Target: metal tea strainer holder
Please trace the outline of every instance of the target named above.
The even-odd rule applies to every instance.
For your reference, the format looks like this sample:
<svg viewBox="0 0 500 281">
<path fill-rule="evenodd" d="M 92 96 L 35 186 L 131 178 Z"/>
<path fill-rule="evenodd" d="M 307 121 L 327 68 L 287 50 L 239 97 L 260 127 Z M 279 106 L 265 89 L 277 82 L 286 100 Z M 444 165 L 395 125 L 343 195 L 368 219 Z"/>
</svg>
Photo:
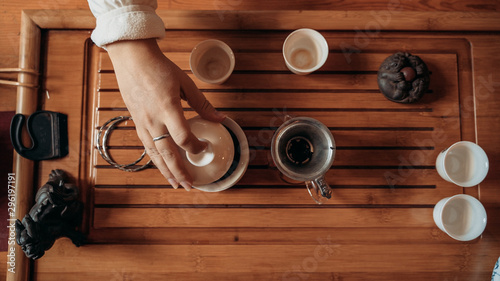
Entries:
<svg viewBox="0 0 500 281">
<path fill-rule="evenodd" d="M 332 192 L 331 188 L 325 180 L 325 175 L 331 167 L 335 157 L 335 152 L 336 148 L 335 141 L 329 129 L 319 121 L 315 119 L 307 117 L 295 117 L 284 122 L 276 131 L 273 137 L 271 145 L 271 154 L 274 162 L 280 173 L 291 179 L 304 182 L 309 193 L 316 203 L 320 204 L 324 203 L 331 198 Z"/>
</svg>

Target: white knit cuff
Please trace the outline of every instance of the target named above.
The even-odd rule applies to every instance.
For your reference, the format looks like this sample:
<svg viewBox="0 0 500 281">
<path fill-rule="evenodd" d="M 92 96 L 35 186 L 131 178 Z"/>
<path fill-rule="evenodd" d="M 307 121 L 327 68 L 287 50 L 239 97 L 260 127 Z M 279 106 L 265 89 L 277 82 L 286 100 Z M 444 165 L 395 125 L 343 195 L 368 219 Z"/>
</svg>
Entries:
<svg viewBox="0 0 500 281">
<path fill-rule="evenodd" d="M 112 10 L 97 17 L 96 22 L 96 27 L 92 33 L 91 38 L 97 46 L 102 47 L 119 40 L 133 40 L 138 39 L 161 38 L 165 37 L 165 28 L 163 22 L 152 7 L 141 5 L 132 5 Z"/>
</svg>

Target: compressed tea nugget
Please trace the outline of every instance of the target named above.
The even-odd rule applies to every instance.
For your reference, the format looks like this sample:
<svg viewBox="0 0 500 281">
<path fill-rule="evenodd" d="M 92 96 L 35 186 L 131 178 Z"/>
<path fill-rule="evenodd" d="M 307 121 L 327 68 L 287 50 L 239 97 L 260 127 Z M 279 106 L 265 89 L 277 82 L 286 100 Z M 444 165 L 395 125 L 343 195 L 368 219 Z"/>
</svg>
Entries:
<svg viewBox="0 0 500 281">
<path fill-rule="evenodd" d="M 426 65 L 418 56 L 414 56 L 408 53 L 399 52 L 386 58 L 379 68 L 378 75 L 378 82 L 379 88 L 386 98 L 394 102 L 403 103 L 412 103 L 417 101 L 422 97 L 429 87 L 430 79 L 429 71 Z"/>
</svg>

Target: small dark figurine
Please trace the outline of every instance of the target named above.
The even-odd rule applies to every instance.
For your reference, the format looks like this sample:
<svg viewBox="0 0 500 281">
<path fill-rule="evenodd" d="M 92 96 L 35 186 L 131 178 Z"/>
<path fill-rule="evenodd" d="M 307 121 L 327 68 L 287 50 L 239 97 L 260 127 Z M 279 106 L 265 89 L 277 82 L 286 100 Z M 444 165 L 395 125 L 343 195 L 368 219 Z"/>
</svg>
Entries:
<svg viewBox="0 0 500 281">
<path fill-rule="evenodd" d="M 400 103 L 412 103 L 418 101 L 428 89 L 430 80 L 429 71 L 426 65 L 418 56 L 414 56 L 408 53 L 399 52 L 386 58 L 379 68 L 378 75 L 378 84 L 380 90 L 389 100 Z"/>
<path fill-rule="evenodd" d="M 83 234 L 75 230 L 81 222 L 83 211 L 83 204 L 78 199 L 79 192 L 77 186 L 73 184 L 67 183 L 68 177 L 64 171 L 60 170 L 53 170 L 49 176 L 49 181 L 38 190 L 35 199 L 36 203 L 22 221 L 16 220 L 16 240 L 28 258 L 37 259 L 43 256 L 45 252 L 52 247 L 56 239 L 63 237 L 69 237 L 77 247 L 83 244 L 85 238 Z"/>
</svg>

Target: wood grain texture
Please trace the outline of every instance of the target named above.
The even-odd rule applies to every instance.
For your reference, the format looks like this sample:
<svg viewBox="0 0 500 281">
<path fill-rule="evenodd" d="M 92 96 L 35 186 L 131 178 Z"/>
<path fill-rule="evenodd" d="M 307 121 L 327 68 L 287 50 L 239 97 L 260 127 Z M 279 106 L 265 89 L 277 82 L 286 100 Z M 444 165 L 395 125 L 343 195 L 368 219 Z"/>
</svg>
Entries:
<svg viewBox="0 0 500 281">
<path fill-rule="evenodd" d="M 360 25 L 360 20 L 378 20 L 374 15 L 379 14 L 379 21 L 386 22 L 386 15 L 390 9 L 397 9 L 404 13 L 423 12 L 431 13 L 444 12 L 431 17 L 425 16 L 421 21 L 431 26 L 436 22 L 459 19 L 459 23 L 465 22 L 463 26 L 469 26 L 467 18 L 476 17 L 485 19 L 477 21 L 476 27 L 482 27 L 481 22 L 495 20 L 496 16 L 491 12 L 499 12 L 499 6 L 498 1 L 490 0 L 474 1 L 470 0 L 462 1 L 437 0 L 421 2 L 395 1 L 339 1 L 335 0 L 329 1 L 306 1 L 300 0 L 283 2 L 279 1 L 267 1 L 265 6 L 261 1 L 256 0 L 248 1 L 186 1 L 158 0 L 159 10 L 212 10 L 213 18 L 228 22 L 231 17 L 230 10 L 268 10 L 274 12 L 280 10 L 311 10 L 338 11 L 341 16 L 339 22 L 343 22 L 342 18 L 346 11 L 366 12 L 364 15 L 351 15 L 359 22 L 355 23 L 361 28 L 367 23 Z M 31 0 L 23 1 L 22 5 L 15 1 L 7 0 L 2 3 L 4 14 L 0 19 L 0 25 L 3 31 L 3 39 L 0 43 L 0 67 L 17 67 L 19 59 L 19 34 L 22 10 L 32 9 L 55 10 L 73 10 L 73 14 L 63 18 L 52 15 L 47 16 L 48 11 L 37 12 L 43 17 L 53 23 L 62 24 L 68 28 L 75 26 L 75 19 L 81 18 L 78 23 L 84 22 L 88 29 L 93 28 L 94 20 L 89 11 L 87 1 L 47 1 Z M 3 95 L 0 95 L 0 108 L 7 111 L 15 110 L 15 88 L 0 86 Z M 171 18 L 163 19 L 169 24 L 176 21 Z M 453 24 L 448 24 L 445 26 L 453 28 L 458 25 L 455 21 Z M 452 16 L 451 12 L 459 12 L 460 16 Z M 486 24 L 485 27 L 498 26 L 494 24 Z"/>
<path fill-rule="evenodd" d="M 409 11 L 498 11 L 499 8 L 498 3 L 492 0 L 473 1 L 463 1 L 457 2 L 453 1 L 433 0 L 423 2 L 393 1 L 372 0 L 368 1 L 364 0 L 348 1 L 343 0 L 325 1 L 305 1 L 297 0 L 287 1 L 286 4 L 278 0 L 266 1 L 266 6 L 257 0 L 243 1 L 232 1 L 198 2 L 194 0 L 186 1 L 171 0 L 167 2 L 159 1 L 160 8 L 177 9 L 200 9 L 219 10 L 223 11 L 228 10 L 340 10 L 344 11 L 349 10 L 386 10 L 392 7 L 397 7 L 402 10 Z"/>
<path fill-rule="evenodd" d="M 395 112 L 387 111 L 348 111 L 350 110 L 337 111 L 319 110 L 315 111 L 305 112 L 298 110 L 287 110 L 285 108 L 274 111 L 260 111 L 257 116 L 254 110 L 245 110 L 247 109 L 223 112 L 229 117 L 234 120 L 243 128 L 276 128 L 282 123 L 286 114 L 293 116 L 307 116 L 318 120 L 330 128 L 357 128 L 361 129 L 366 128 L 393 128 L 414 128 L 415 130 L 438 127 L 443 129 L 447 125 L 452 125 L 459 124 L 459 120 L 456 112 L 451 111 L 449 116 L 443 117 L 437 116 L 431 112 L 409 112 L 407 111 L 397 112 L 397 116 L 402 119 L 394 119 Z M 97 127 L 114 117 L 119 116 L 129 116 L 130 114 L 126 111 L 99 111 L 97 123 L 94 125 Z M 192 118 L 198 115 L 193 111 L 184 111 L 185 118 Z M 133 120 L 126 123 L 122 123 L 117 126 L 133 126 Z M 404 120 L 403 124 L 399 121 Z M 453 129 L 458 129 L 459 126 Z"/>
<path fill-rule="evenodd" d="M 346 209 L 338 208 L 334 209 L 310 208 L 239 208 L 235 209 L 229 208 L 149 208 L 145 209 L 129 208 L 96 208 L 94 214 L 94 228 L 123 227 L 129 228 L 162 227 L 247 227 L 266 228 L 283 227 L 316 227 L 322 225 L 334 227 L 430 227 L 434 223 L 427 218 L 432 215 L 432 208 L 415 210 L 410 208 L 376 209 Z"/>
<path fill-rule="evenodd" d="M 307 245 L 136 245 L 92 245 L 80 248 L 69 247 L 69 241 L 65 240 L 58 241 L 54 250 L 47 255 L 46 262 L 37 264 L 36 269 L 44 281 L 56 272 L 68 271 L 59 263 L 53 262 L 63 257 L 70 257 L 81 265 L 71 271 L 76 275 L 81 272 L 93 276 L 127 276 L 145 276 L 152 277 L 185 276 L 189 278 L 197 273 L 206 273 L 207 280 L 216 280 L 216 278 L 229 279 L 241 276 L 263 277 L 267 280 L 282 280 L 288 278 L 299 278 L 296 274 L 315 274 L 319 279 L 336 274 L 347 278 L 351 275 L 365 274 L 365 278 L 372 273 L 383 277 L 409 276 L 413 279 L 419 279 L 413 273 L 423 272 L 425 276 L 459 276 L 457 280 L 470 280 L 485 275 L 486 270 L 490 271 L 490 265 L 475 264 L 478 252 L 476 248 L 467 245 L 433 244 L 383 244 L 385 251 L 380 251 L 380 245 L 339 244 L 328 237 L 317 237 L 317 241 Z M 433 257 L 432 262 L 424 261 L 416 257 L 431 254 Z M 484 257 L 497 259 L 496 253 Z M 463 259 L 464 254 L 472 258 Z M 447 273 L 443 273 L 443 268 L 448 269 Z M 366 266 L 359 267 L 360 263 Z"/>
<path fill-rule="evenodd" d="M 290 206 L 305 205 L 314 206 L 304 185 L 300 182 L 294 185 L 284 184 L 276 188 L 263 188 L 258 186 L 244 185 L 237 186 L 223 194 L 204 193 L 196 190 L 188 194 L 180 190 L 175 190 L 166 184 L 157 186 L 137 186 L 137 188 L 111 187 L 101 186 L 95 189 L 94 204 L 107 207 L 134 206 L 145 208 L 157 205 L 166 206 L 170 205 L 181 206 L 193 205 L 200 207 L 230 205 L 234 207 L 239 205 L 268 206 L 278 206 L 285 205 Z M 444 183 L 435 187 L 431 185 L 397 186 L 393 188 L 384 187 L 336 185 L 332 185 L 336 195 L 326 204 L 340 206 L 360 206 L 364 205 L 373 206 L 391 205 L 396 206 L 429 206 L 436 203 L 432 198 L 442 198 L 454 195 L 460 191 L 457 187 Z"/>
<path fill-rule="evenodd" d="M 44 87 L 48 93 L 49 98 L 44 99 L 42 109 L 62 113 L 68 115 L 68 134 L 69 152 L 67 157 L 53 161 L 49 161 L 42 166 L 39 172 L 40 176 L 38 184 L 40 186 L 45 183 L 50 171 L 59 167 L 63 167 L 69 174 L 78 179 L 80 178 L 80 166 L 86 164 L 80 160 L 81 140 L 85 138 L 86 132 L 81 129 L 87 118 L 84 105 L 86 100 L 84 93 L 85 86 L 82 82 L 85 72 L 85 66 L 87 54 L 86 47 L 87 37 L 87 32 L 50 31 L 55 35 L 50 34 L 49 37 L 58 37 L 60 40 L 52 40 L 48 41 L 48 49 L 45 60 L 45 64 L 44 77 L 47 78 L 44 84 Z M 60 43 L 66 41 L 70 43 L 64 44 Z"/>
<path fill-rule="evenodd" d="M 87 74 L 87 59 L 90 54 L 87 48 L 88 36 L 87 31 L 49 31 L 46 38 L 57 38 L 57 40 L 48 40 L 46 55 L 44 59 L 45 65 L 44 74 L 45 79 L 44 87 L 47 91 L 50 98 L 45 98 L 41 109 L 62 113 L 68 115 L 68 156 L 50 161 L 45 161 L 39 166 L 37 187 L 41 186 L 46 182 L 51 171 L 55 169 L 62 169 L 66 171 L 80 190 L 80 198 L 84 203 L 88 203 L 89 190 L 87 178 L 89 172 L 87 168 L 88 164 L 87 153 L 85 147 L 90 144 L 89 140 L 91 133 L 87 133 L 85 129 L 87 121 L 87 106 L 86 83 L 81 82 Z M 84 219 L 87 219 L 88 209 L 84 213 Z M 81 228 L 86 229 L 86 225 Z"/>
<path fill-rule="evenodd" d="M 55 276 L 57 276 L 69 281 L 94 279 L 103 280 L 117 280 L 130 279 L 138 281 L 163 280 L 183 280 L 196 281 L 219 280 L 239 280 L 243 281 L 260 280 L 300 280 L 305 277 L 309 280 L 342 280 L 365 281 L 368 275 L 371 280 L 377 281 L 396 280 L 418 280 L 422 279 L 429 280 L 455 280 L 460 281 L 477 280 L 489 280 L 491 274 L 486 272 L 451 273 L 449 272 L 404 272 L 392 273 L 394 272 L 378 273 L 353 272 L 345 273 L 315 272 L 299 271 L 301 266 L 295 266 L 294 269 L 284 272 L 278 272 L 273 274 L 265 273 L 246 272 L 242 273 L 213 273 L 201 272 L 179 273 L 140 273 L 117 269 L 110 272 L 100 272 L 96 273 L 82 272 L 77 274 L 71 273 L 38 273 L 40 280 L 49 280 Z"/>
<path fill-rule="evenodd" d="M 451 31 L 473 30 L 494 31 L 499 21 L 495 12 L 456 12 L 452 13 L 438 11 L 410 12 L 402 10 L 398 0 L 396 4 L 390 2 L 381 10 L 358 11 L 352 10 L 326 11 L 294 10 L 290 11 L 284 10 L 227 10 L 223 11 L 205 10 L 188 11 L 184 10 L 158 10 L 157 13 L 165 23 L 167 29 L 223 29 L 244 30 L 267 29 L 279 30 L 288 29 L 296 29 L 313 24 L 318 29 L 353 30 L 353 25 L 362 26 L 369 30 L 375 29 L 420 31 L 425 30 L 430 31 L 434 30 Z M 58 11 L 38 10 L 25 10 L 41 28 L 53 29 L 57 28 L 86 29 L 93 29 L 95 25 L 95 19 L 89 11 L 79 10 Z"/>
<path fill-rule="evenodd" d="M 456 38 L 429 38 L 419 34 L 410 39 L 396 33 L 373 38 L 361 53 L 345 53 L 342 43 L 354 47 L 356 33 L 322 31 L 329 43 L 331 59 L 318 72 L 302 77 L 288 73 L 281 54 L 281 44 L 288 33 L 277 31 L 261 33 L 257 31 L 173 31 L 167 33 L 169 44 L 160 44 L 167 56 L 189 74 L 189 50 L 201 40 L 212 37 L 224 39 L 233 49 L 237 60 L 235 72 L 223 86 L 206 84 L 191 76 L 207 97 L 218 109 L 237 121 L 243 128 L 249 140 L 251 157 L 249 169 L 232 191 L 216 196 L 195 194 L 197 202 L 201 200 L 212 206 L 220 204 L 235 206 L 241 204 L 274 205 L 311 204 L 301 183 L 295 182 L 291 185 L 282 179 L 273 165 L 269 150 L 271 137 L 286 115 L 314 117 L 327 125 L 337 140 L 336 162 L 326 176 L 338 195 L 329 203 L 335 205 L 363 204 L 374 205 L 412 205 L 431 206 L 441 198 L 455 194 L 462 190 L 442 181 L 434 170 L 434 164 L 438 153 L 447 147 L 449 141 L 458 140 L 462 137 L 460 126 L 459 84 L 469 73 L 470 66 L 466 63 L 470 57 L 467 40 Z M 114 170 L 94 151 L 96 202 L 107 207 L 136 205 L 130 212 L 145 212 L 155 205 L 195 204 L 193 199 L 171 189 L 160 174 L 155 169 L 139 172 L 137 176 Z M 391 52 L 399 49 L 421 55 L 432 71 L 432 82 L 429 92 L 419 104 L 403 105 L 389 102 L 379 94 L 375 76 L 380 64 Z M 99 87 L 94 98 L 98 107 L 96 129 L 106 121 L 118 115 L 129 115 L 120 96 L 109 57 L 103 53 L 99 59 Z M 142 153 L 142 146 L 135 133 L 133 121 L 128 121 L 119 125 L 109 138 L 110 153 L 118 163 L 131 163 Z M 183 102 L 186 119 L 197 115 Z M 145 190 L 152 192 L 152 196 L 142 195 Z M 280 202 L 275 202 L 276 194 L 281 194 Z M 114 194 L 118 200 L 107 199 Z M 117 194 L 118 188 L 124 197 Z M 136 196 L 143 199 L 134 201 Z"/>
<path fill-rule="evenodd" d="M 82 248 L 62 247 L 70 243 L 66 239 L 58 242 L 55 246 L 55 250 L 47 254 L 46 262 L 37 265 L 37 270 L 42 273 L 65 271 L 64 266 L 59 263 L 48 261 L 61 256 L 73 256 L 75 261 L 84 260 L 78 268 L 74 268 L 72 272 L 100 272 L 104 273 L 114 270 L 132 271 L 138 274 L 180 272 L 215 272 L 224 273 L 253 272 L 266 273 L 272 276 L 274 271 L 281 273 L 292 269 L 294 265 L 302 265 L 303 260 L 308 257 L 314 257 L 315 249 L 318 257 L 327 256 L 326 250 L 330 250 L 330 255 L 322 262 L 318 262 L 317 272 L 381 272 L 389 271 L 395 273 L 407 272 L 409 266 L 413 272 L 442 272 L 443 267 L 455 271 L 461 270 L 466 274 L 475 269 L 470 267 L 470 261 L 466 261 L 460 258 L 464 252 L 474 254 L 475 250 L 465 245 L 459 246 L 447 244 L 437 245 L 433 244 L 435 257 L 432 263 L 416 259 L 415 256 L 425 255 L 428 247 L 416 244 L 404 245 L 399 244 L 385 245 L 386 251 L 380 251 L 379 245 L 343 245 L 337 244 L 326 237 L 318 237 L 325 244 L 321 244 L 316 241 L 309 245 L 298 245 L 291 247 L 287 245 L 137 245 L 91 245 Z M 358 263 L 352 263 L 353 258 L 366 266 L 361 269 Z M 283 255 L 289 258 L 282 259 Z M 395 264 L 401 265 L 394 268 Z M 409 251 L 414 255 L 408 255 Z M 171 261 L 165 264 L 165 260 Z"/>
<path fill-rule="evenodd" d="M 497 120 L 494 106 L 499 103 L 495 94 L 498 78 L 493 68 L 497 60 L 490 59 L 500 40 L 495 34 L 454 34 L 415 32 L 412 40 L 395 32 L 383 32 L 351 57 L 354 63 L 328 64 L 322 73 L 294 82 L 293 75 L 283 81 L 301 89 L 287 94 L 298 102 L 287 101 L 287 113 L 313 116 L 326 123 L 344 148 L 328 175 L 336 194 L 331 203 L 323 207 L 315 206 L 301 183 L 285 184 L 270 164 L 266 154 L 270 136 L 286 111 L 272 112 L 285 95 L 279 89 L 289 84 L 280 82 L 266 93 L 243 79 L 250 74 L 264 80 L 268 75 L 255 74 L 264 65 L 254 61 L 253 48 L 264 53 L 267 60 L 279 60 L 280 39 L 289 31 L 273 31 L 277 39 L 249 45 L 252 40 L 233 31 L 169 31 L 166 38 L 177 44 L 161 44 L 164 51 L 186 66 L 186 55 L 196 41 L 215 35 L 231 41 L 246 66 L 239 66 L 236 80 L 218 89 L 210 85 L 199 84 L 218 107 L 242 124 L 254 147 L 255 157 L 247 174 L 237 186 L 223 193 L 208 194 L 194 190 L 190 193 L 169 188 L 156 170 L 151 169 L 135 174 L 126 174 L 114 169 L 104 168 L 94 149 L 93 136 L 101 123 L 116 114 L 127 114 L 116 90 L 110 68 L 98 75 L 102 54 L 91 49 L 84 52 L 88 57 L 82 61 L 90 67 L 76 72 L 83 77 L 79 85 L 70 77 L 67 87 L 81 90 L 85 94 L 75 104 L 65 108 L 51 100 L 47 106 L 79 113 L 82 119 L 71 119 L 76 129 L 72 134 L 82 134 L 79 164 L 67 163 L 79 176 L 87 191 L 88 216 L 85 221 L 91 244 L 77 249 L 66 239 L 59 240 L 43 259 L 36 262 L 33 270 L 37 280 L 160 280 L 171 279 L 194 280 L 340 280 L 415 280 L 487 280 L 500 251 L 498 221 L 490 221 L 482 237 L 474 241 L 461 243 L 453 240 L 437 229 L 432 220 L 432 206 L 441 198 L 463 192 L 477 196 L 486 203 L 489 217 L 494 218 L 499 214 L 496 193 L 499 173 L 492 172 L 480 188 L 463 190 L 440 179 L 433 168 L 412 169 L 399 186 L 388 188 L 384 172 L 401 173 L 398 157 L 406 158 L 423 147 L 433 147 L 422 163 L 430 166 L 437 152 L 456 140 L 477 138 L 492 157 L 492 164 L 498 162 L 496 145 L 499 138 L 497 130 L 491 130 Z M 444 97 L 425 99 L 417 107 L 393 105 L 375 96 L 376 85 L 372 83 L 374 67 L 386 54 L 398 49 L 419 53 L 432 63 L 434 82 L 431 95 Z M 341 42 L 356 47 L 356 32 L 331 32 L 328 37 L 334 50 L 332 58 L 347 59 L 339 47 Z M 139 151 L 132 121 L 118 129 L 113 141 L 118 151 L 132 144 Z M 62 62 L 69 57 L 61 53 L 61 60 L 48 66 L 47 84 L 58 90 L 58 75 L 73 66 Z M 259 82 L 261 87 L 287 76 L 282 64 L 265 69 L 275 77 Z M 356 100 L 373 99 L 373 104 L 343 101 L 335 103 L 343 95 L 353 93 Z M 345 92 L 352 87 L 344 82 L 325 78 L 339 75 L 349 78 L 360 89 Z M 65 42 L 67 38 L 56 32 L 49 35 L 49 43 Z M 233 28 L 251 19 L 243 14 L 240 24 L 228 14 L 227 21 Z M 308 104 L 308 99 L 315 99 L 314 92 L 326 100 L 324 105 Z M 321 85 L 311 91 L 303 85 L 315 82 L 316 77 Z M 436 142 L 436 128 L 441 128 L 446 139 Z M 89 36 L 84 30 L 74 42 L 81 42 Z M 363 154 L 378 149 L 364 164 Z M 42 172 L 58 163 L 41 163 Z M 388 120 L 391 114 L 401 116 L 400 122 Z M 111 87 L 98 88 L 103 77 Z M 66 106 L 76 101 L 60 99 Z M 459 7 L 458 3 L 448 3 L 448 8 Z M 488 89 L 488 99 L 483 99 L 484 89 Z M 472 107 L 465 102 L 476 97 Z M 338 82 L 340 86 L 331 88 L 330 82 Z M 364 60 L 369 68 L 362 74 Z M 427 2 L 430 7 L 444 2 Z M 54 24 L 62 24 L 60 19 L 54 19 Z M 187 109 L 186 117 L 195 115 Z M 404 4 L 415 7 L 426 4 Z M 335 42 L 337 33 L 342 40 Z"/>
<path fill-rule="evenodd" d="M 402 159 L 413 159 L 412 166 L 426 166 L 433 167 L 440 151 L 434 148 L 422 147 L 386 147 L 370 147 L 340 147 L 336 153 L 336 159 L 334 167 L 366 167 L 389 166 L 396 167 L 402 163 Z M 252 155 L 249 165 L 251 166 L 268 167 L 273 166 L 270 149 L 269 147 L 265 148 L 250 147 L 250 154 Z M 117 163 L 131 163 L 138 159 L 144 149 L 140 148 L 138 149 L 109 149 L 109 153 Z M 107 167 L 108 163 L 99 156 L 95 165 L 99 167 Z M 146 156 L 138 165 L 144 164 L 149 161 L 149 157 Z"/>
<path fill-rule="evenodd" d="M 8 218 L 13 220 L 16 219 L 22 220 L 25 214 L 30 211 L 35 192 L 34 193 L 33 187 L 35 183 L 35 162 L 22 157 L 18 153 L 14 151 L 13 170 L 15 174 L 15 182 L 14 180 L 15 191 L 14 196 L 15 204 L 13 216 L 9 214 Z M 41 32 L 34 22 L 24 12 L 22 15 L 20 51 L 19 64 L 19 68 L 24 69 L 28 69 L 36 73 L 40 72 Z M 34 113 L 37 109 L 38 100 L 36 88 L 20 86 L 17 89 L 16 114 L 22 114 L 26 117 Z M 30 275 L 29 265 L 30 261 L 24 254 L 20 246 L 15 246 L 14 254 L 17 258 L 14 266 L 9 265 L 11 271 L 7 271 L 7 276 L 6 280 L 27 280 Z M 18 76 L 18 82 L 39 85 L 38 76 L 20 72 Z M 28 131 L 24 128 L 23 141 L 30 143 L 29 138 L 26 133 Z M 17 273 L 12 272 L 17 267 Z M 8 250 L 12 249 L 9 245 Z M 10 225 L 14 221 L 10 221 Z"/>
<path fill-rule="evenodd" d="M 475 98 L 474 103 L 468 102 L 465 110 L 476 113 L 476 134 L 478 144 L 482 146 L 488 155 L 491 165 L 497 165 L 500 160 L 500 151 L 497 149 L 496 140 L 500 138 L 500 131 L 496 129 L 497 125 L 500 120 L 498 113 L 500 86 L 500 76 L 494 69 L 493 65 L 500 63 L 500 59 L 493 53 L 500 48 L 500 36 L 495 36 L 493 42 L 490 38 L 483 36 L 476 36 L 474 42 L 475 53 L 482 55 L 474 56 L 474 81 L 476 81 L 474 90 Z M 493 170 L 488 175 L 481 185 L 480 194 L 482 202 L 488 207 L 498 206 L 496 191 L 496 187 L 500 181 L 500 173 Z"/>
<path fill-rule="evenodd" d="M 309 228 L 299 227 L 285 227 L 273 228 L 271 232 L 268 228 L 219 228 L 187 227 L 175 228 L 174 232 L 171 228 L 166 227 L 162 228 L 114 228 L 96 229 L 90 235 L 91 241 L 106 241 L 110 244 L 146 244 L 155 245 L 159 244 L 168 245 L 188 245 L 199 244 L 222 245 L 309 245 L 318 243 L 318 238 L 329 238 L 336 243 L 364 245 L 377 244 L 381 245 L 393 243 L 396 236 L 401 244 L 455 244 L 454 240 L 449 238 L 445 233 L 433 227 L 399 228 L 370 228 L 324 227 L 320 228 L 316 227 Z M 413 235 L 407 235 L 410 231 Z"/>
<path fill-rule="evenodd" d="M 367 149 L 371 148 L 402 149 L 410 147 L 414 147 L 424 149 L 431 149 L 430 143 L 423 142 L 422 140 L 429 139 L 436 134 L 428 127 L 422 127 L 422 130 L 398 130 L 398 128 L 383 130 L 372 129 L 360 130 L 353 130 L 338 128 L 334 128 L 329 131 L 336 137 L 336 146 L 346 148 Z M 117 150 L 117 157 L 126 157 L 125 153 L 119 153 L 119 149 L 125 150 L 130 149 L 141 150 L 142 145 L 135 131 L 134 127 L 123 127 L 112 131 L 108 138 L 108 145 L 112 150 L 114 146 Z M 274 128 L 269 127 L 260 129 L 245 129 L 244 131 L 249 142 L 250 147 L 256 149 L 270 149 L 271 141 L 274 132 Z M 97 159 L 97 165 L 104 163 L 101 159 Z M 391 131 L 397 131 L 396 137 L 390 134 Z M 445 131 L 443 127 L 444 132 L 451 134 L 451 130 Z"/>
<path fill-rule="evenodd" d="M 338 168 L 332 168 L 326 174 L 326 178 L 333 185 L 338 185 L 343 186 L 347 185 L 358 186 L 383 186 L 388 187 L 390 176 L 396 177 L 399 176 L 401 171 L 401 178 L 397 183 L 408 185 L 433 185 L 440 181 L 440 177 L 434 170 L 428 169 L 398 170 L 398 167 L 390 168 L 372 169 L 363 167 L 358 169 Z M 99 185 L 165 185 L 166 181 L 157 169 L 148 169 L 138 172 L 134 176 L 116 169 L 96 169 L 95 174 L 96 179 L 94 184 Z M 281 178 L 278 170 L 254 168 L 249 170 L 238 183 L 242 185 L 273 185 L 286 183 Z M 391 173 L 386 177 L 385 172 Z"/>
</svg>

